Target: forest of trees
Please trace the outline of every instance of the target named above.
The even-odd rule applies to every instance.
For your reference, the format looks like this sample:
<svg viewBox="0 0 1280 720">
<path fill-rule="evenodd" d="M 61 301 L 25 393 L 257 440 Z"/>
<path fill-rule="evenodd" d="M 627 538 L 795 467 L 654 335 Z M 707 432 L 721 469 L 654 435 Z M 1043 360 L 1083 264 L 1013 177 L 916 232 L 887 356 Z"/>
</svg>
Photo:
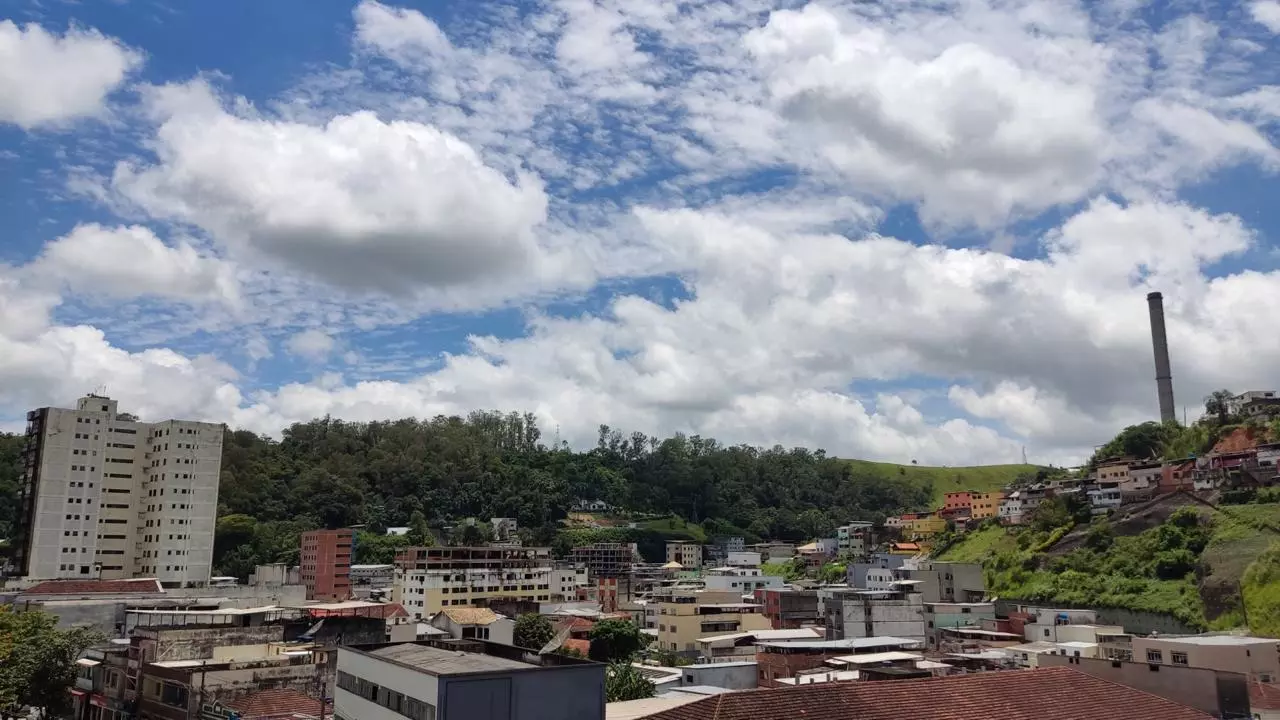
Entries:
<svg viewBox="0 0 1280 720">
<path fill-rule="evenodd" d="M 257 562 L 294 561 L 297 534 L 311 528 L 367 524 L 366 549 L 382 558 L 389 557 L 396 542 L 376 539 L 386 526 L 409 526 L 417 513 L 436 531 L 465 518 L 515 517 L 527 542 L 553 546 L 562 519 L 577 499 L 600 499 L 629 513 L 674 516 L 717 533 L 797 540 L 828 534 L 851 518 L 872 519 L 928 505 L 932 489 L 926 484 L 890 473 L 855 472 L 847 462 L 804 448 L 725 446 L 712 439 L 679 435 L 664 439 L 600 427 L 597 447 L 585 452 L 545 445 L 531 415 L 476 412 L 469 416 L 356 423 L 327 418 L 291 425 L 277 441 L 244 430 L 228 432 L 224 445 L 215 564 L 230 574 L 243 574 Z"/>
</svg>

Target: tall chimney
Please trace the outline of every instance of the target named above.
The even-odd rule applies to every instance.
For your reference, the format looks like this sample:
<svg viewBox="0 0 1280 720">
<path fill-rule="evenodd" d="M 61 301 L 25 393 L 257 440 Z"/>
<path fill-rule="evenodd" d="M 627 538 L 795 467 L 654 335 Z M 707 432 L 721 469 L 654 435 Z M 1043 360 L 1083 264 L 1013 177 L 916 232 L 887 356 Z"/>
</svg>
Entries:
<svg viewBox="0 0 1280 720">
<path fill-rule="evenodd" d="M 1166 332 L 1162 296 L 1161 292 L 1152 292 L 1147 295 L 1153 346 L 1161 422 L 1176 421 L 1176 416 L 1170 362 Z"/>
</svg>

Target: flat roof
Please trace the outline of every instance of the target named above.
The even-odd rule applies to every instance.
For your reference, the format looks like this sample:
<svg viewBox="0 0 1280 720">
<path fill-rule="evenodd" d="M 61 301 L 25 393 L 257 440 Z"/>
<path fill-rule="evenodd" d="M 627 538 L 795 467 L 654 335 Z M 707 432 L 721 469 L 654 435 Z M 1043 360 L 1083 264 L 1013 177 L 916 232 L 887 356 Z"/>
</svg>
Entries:
<svg viewBox="0 0 1280 720">
<path fill-rule="evenodd" d="M 1264 638 L 1249 636 L 1221 635 L 1201 635 L 1197 636 L 1143 638 L 1147 640 L 1164 641 L 1191 644 L 1205 646 L 1241 646 L 1263 644 L 1280 644 L 1280 640 L 1272 638 Z"/>
<path fill-rule="evenodd" d="M 605 720 L 638 720 L 663 711 L 703 699 L 706 696 L 692 693 L 678 693 L 670 695 L 635 700 L 606 703 L 605 708 Z"/>
<path fill-rule="evenodd" d="M 778 629 L 749 631 L 698 638 L 696 642 L 722 642 L 733 641 L 748 637 L 754 637 L 758 640 L 764 641 L 798 639 L 814 639 L 822 637 L 821 633 L 811 628 L 800 628 L 796 629 Z"/>
<path fill-rule="evenodd" d="M 709 668 L 736 667 L 753 666 L 757 665 L 756 661 L 752 660 L 748 661 L 719 662 L 703 663 L 698 663 L 690 665 L 681 666 L 676 669 L 681 671 L 702 669 Z"/>
<path fill-rule="evenodd" d="M 147 615 L 186 615 L 209 616 L 232 615 L 246 615 L 276 612 L 284 612 L 287 608 L 279 606 L 262 606 L 251 608 L 227 608 L 211 610 L 163 609 L 128 609 L 127 613 Z"/>
<path fill-rule="evenodd" d="M 1013 633 L 1009 633 L 972 628 L 960 627 L 955 628 L 942 628 L 943 631 L 952 632 L 983 637 L 1014 639 L 1020 639 L 1024 636 Z"/>
<path fill-rule="evenodd" d="M 536 666 L 531 664 L 485 654 L 449 650 L 412 643 L 405 643 L 376 649 L 369 653 L 374 656 L 411 666 L 434 675 L 447 675 L 529 669 Z"/>
<path fill-rule="evenodd" d="M 896 651 L 888 651 L 890 652 L 871 653 L 841 656 L 832 658 L 826 662 L 839 662 L 854 665 L 924 659 L 919 654 Z"/>
<path fill-rule="evenodd" d="M 823 649 L 838 650 L 845 649 L 854 650 L 862 648 L 915 646 L 924 644 L 922 640 L 886 636 L 880 637 L 858 638 L 839 640 L 806 641 L 802 640 L 780 642 L 764 642 L 756 644 L 762 647 L 796 649 Z"/>
</svg>

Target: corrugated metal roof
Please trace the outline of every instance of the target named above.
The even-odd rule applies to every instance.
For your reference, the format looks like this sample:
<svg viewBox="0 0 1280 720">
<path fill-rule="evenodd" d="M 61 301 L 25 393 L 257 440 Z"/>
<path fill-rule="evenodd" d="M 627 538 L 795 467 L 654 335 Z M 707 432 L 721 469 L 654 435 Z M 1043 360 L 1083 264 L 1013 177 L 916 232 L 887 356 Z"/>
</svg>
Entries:
<svg viewBox="0 0 1280 720">
<path fill-rule="evenodd" d="M 407 643 L 380 648 L 372 651 L 372 655 L 408 665 L 435 675 L 453 675 L 457 674 L 511 670 L 522 670 L 532 668 L 531 664 L 484 654 L 454 651 L 423 645 Z"/>
</svg>

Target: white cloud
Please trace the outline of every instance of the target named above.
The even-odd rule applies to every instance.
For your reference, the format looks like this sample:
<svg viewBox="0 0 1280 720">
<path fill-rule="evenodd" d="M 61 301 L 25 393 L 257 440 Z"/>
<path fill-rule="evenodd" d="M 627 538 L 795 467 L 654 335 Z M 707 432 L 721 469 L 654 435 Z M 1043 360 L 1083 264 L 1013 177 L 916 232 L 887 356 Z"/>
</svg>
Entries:
<svg viewBox="0 0 1280 720">
<path fill-rule="evenodd" d="M 205 85 L 197 85 L 158 90 L 152 103 L 161 120 L 154 145 L 159 161 L 151 166 L 118 165 L 112 180 L 115 190 L 156 217 L 176 219 L 200 226 L 236 252 L 259 254 L 303 270 L 331 283 L 359 290 L 406 294 L 420 288 L 446 288 L 498 282 L 520 275 L 538 278 L 557 275 L 561 259 L 547 255 L 532 233 L 546 216 L 546 198 L 537 179 L 525 174 L 512 180 L 489 167 L 468 144 L 431 126 L 409 122 L 385 122 L 368 112 L 337 116 L 321 126 L 264 119 L 246 110 L 242 116 L 224 111 Z"/>
<path fill-rule="evenodd" d="M 219 302 L 233 306 L 239 304 L 240 296 L 234 268 L 230 263 L 203 254 L 184 241 L 172 247 L 166 245 L 148 228 L 137 226 L 108 228 L 95 223 L 76 226 L 70 233 L 47 244 L 39 257 L 26 269 L 45 283 L 55 286 L 64 286 L 79 294 L 102 297 L 127 298 L 150 296 L 197 302 Z"/>
<path fill-rule="evenodd" d="M 290 337 L 286 344 L 287 349 L 292 353 L 310 360 L 323 360 L 331 354 L 336 346 L 336 341 L 332 336 L 321 330 L 315 329 L 310 329 L 297 333 Z"/>
<path fill-rule="evenodd" d="M 1256 0 L 1248 5 L 1252 17 L 1254 21 L 1265 26 L 1269 30 L 1274 33 L 1280 33 L 1280 3 L 1273 0 Z"/>
<path fill-rule="evenodd" d="M 142 64 L 142 55 L 118 41 L 93 30 L 72 28 L 62 35 L 54 34 L 35 24 L 20 27 L 10 20 L 1 20 L 0 25 L 0 122 L 12 123 L 27 129 L 102 113 L 107 94 L 122 84 L 130 73 Z"/>
</svg>

